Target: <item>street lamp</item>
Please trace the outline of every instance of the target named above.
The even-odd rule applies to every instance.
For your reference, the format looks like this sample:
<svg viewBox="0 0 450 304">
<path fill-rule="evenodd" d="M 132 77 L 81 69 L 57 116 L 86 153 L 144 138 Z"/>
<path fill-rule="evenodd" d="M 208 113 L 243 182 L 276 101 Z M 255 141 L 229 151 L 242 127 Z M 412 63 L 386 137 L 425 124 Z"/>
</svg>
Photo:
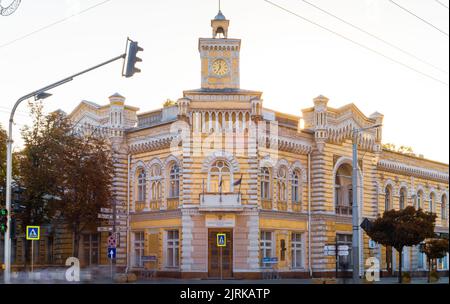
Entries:
<svg viewBox="0 0 450 304">
<path fill-rule="evenodd" d="M 354 284 L 359 283 L 360 277 L 360 254 L 359 250 L 360 246 L 359 241 L 359 230 L 360 226 L 359 219 L 358 192 L 358 135 L 363 132 L 369 130 L 381 127 L 381 124 L 359 129 L 353 129 L 352 144 L 353 153 L 352 160 L 353 173 L 352 174 L 352 197 L 352 223 L 353 229 L 352 245 L 353 267 L 353 280 Z"/>
</svg>

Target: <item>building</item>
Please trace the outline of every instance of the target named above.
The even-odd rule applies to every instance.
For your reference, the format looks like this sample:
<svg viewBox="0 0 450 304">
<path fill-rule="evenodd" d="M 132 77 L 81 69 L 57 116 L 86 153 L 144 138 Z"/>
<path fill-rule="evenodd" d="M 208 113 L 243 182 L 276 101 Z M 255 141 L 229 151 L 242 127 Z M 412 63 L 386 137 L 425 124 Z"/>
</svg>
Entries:
<svg viewBox="0 0 450 304">
<path fill-rule="evenodd" d="M 125 97 L 115 93 L 104 107 L 84 100 L 69 116 L 76 126 L 84 130 L 100 129 L 108 134 L 114 153 L 115 166 L 114 187 L 117 210 L 128 218 L 118 222 L 120 233 L 117 264 L 135 271 L 145 268 L 156 270 L 159 276 L 190 278 L 261 278 L 268 269 L 275 269 L 284 277 L 334 276 L 337 263 L 341 270 L 351 269 L 351 255 L 337 258 L 325 254 L 324 247 L 331 244 L 351 245 L 352 241 L 352 139 L 353 129 L 382 125 L 384 115 L 376 113 L 366 117 L 353 103 L 337 109 L 330 107 L 328 98 L 321 96 L 314 99 L 312 105 L 296 115 L 281 113 L 265 108 L 261 92 L 240 89 L 240 60 L 241 40 L 228 38 L 229 20 L 220 12 L 211 22 L 212 38 L 199 39 L 201 89 L 185 90 L 177 103 L 152 112 L 138 113 L 139 109 L 125 104 Z M 361 207 L 359 217 L 373 219 L 386 210 L 411 205 L 435 212 L 438 216 L 436 233 L 449 233 L 448 211 L 449 179 L 448 165 L 415 156 L 386 150 L 382 144 L 382 126 L 359 134 L 358 147 L 360 152 L 358 182 L 361 187 L 357 190 Z M 82 237 L 82 265 L 109 264 L 106 255 L 106 233 L 99 233 L 93 228 Z M 361 268 L 363 272 L 366 258 L 379 257 L 384 273 L 391 273 L 397 268 L 398 258 L 396 252 L 374 244 L 361 231 Z M 404 250 L 404 270 L 423 271 L 427 266 L 417 247 Z M 70 237 L 61 242 L 59 254 L 60 262 L 70 255 Z M 218 237 L 225 233 L 226 247 L 217 247 Z M 439 270 L 448 270 L 448 257 L 440 261 Z"/>
</svg>

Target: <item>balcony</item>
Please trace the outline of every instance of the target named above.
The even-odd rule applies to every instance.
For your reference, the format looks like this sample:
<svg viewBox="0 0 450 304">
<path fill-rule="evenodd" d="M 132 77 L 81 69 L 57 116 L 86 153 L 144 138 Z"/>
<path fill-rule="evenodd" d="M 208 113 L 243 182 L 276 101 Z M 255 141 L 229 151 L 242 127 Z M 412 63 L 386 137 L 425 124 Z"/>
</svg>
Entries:
<svg viewBox="0 0 450 304">
<path fill-rule="evenodd" d="M 268 200 L 262 200 L 262 209 L 268 210 L 272 210 L 273 208 L 272 201 Z"/>
<path fill-rule="evenodd" d="M 150 209 L 153 211 L 160 210 L 162 204 L 160 200 L 154 200 L 156 201 L 151 201 L 150 204 Z"/>
<path fill-rule="evenodd" d="M 351 216 L 352 214 L 352 206 L 341 206 L 337 205 L 335 210 L 337 215 Z"/>
<path fill-rule="evenodd" d="M 175 210 L 179 208 L 179 198 L 171 198 L 167 199 L 167 210 Z"/>
<path fill-rule="evenodd" d="M 200 211 L 242 211 L 243 207 L 241 203 L 241 198 L 240 194 L 232 193 L 206 193 L 204 194 L 200 194 Z"/>
<path fill-rule="evenodd" d="M 136 201 L 135 204 L 135 212 L 140 212 L 144 211 L 144 210 L 146 207 L 146 203 L 142 201 Z"/>
<path fill-rule="evenodd" d="M 277 204 L 278 211 L 287 211 L 287 202 L 279 201 Z"/>
<path fill-rule="evenodd" d="M 300 202 L 295 202 L 297 203 L 292 203 L 292 211 L 295 212 L 302 212 L 302 203 Z"/>
</svg>

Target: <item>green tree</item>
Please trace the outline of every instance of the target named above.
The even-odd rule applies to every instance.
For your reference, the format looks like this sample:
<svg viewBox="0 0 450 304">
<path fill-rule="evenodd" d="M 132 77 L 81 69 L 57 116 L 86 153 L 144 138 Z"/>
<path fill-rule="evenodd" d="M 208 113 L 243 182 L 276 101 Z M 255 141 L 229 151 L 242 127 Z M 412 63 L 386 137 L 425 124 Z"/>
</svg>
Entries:
<svg viewBox="0 0 450 304">
<path fill-rule="evenodd" d="M 386 211 L 382 216 L 377 218 L 366 232 L 370 238 L 376 242 L 385 246 L 390 246 L 396 249 L 399 254 L 399 283 L 402 283 L 402 254 L 404 247 L 417 245 L 424 241 L 425 239 L 434 237 L 434 234 L 436 215 L 428 212 L 424 212 L 421 210 L 417 210 L 413 207 L 409 206 L 401 210 L 394 210 Z"/>
<path fill-rule="evenodd" d="M 111 187 L 112 183 L 113 166 L 111 154 L 107 140 L 94 132 L 89 135 L 74 134 L 69 145 L 65 149 L 63 157 L 61 172 L 62 181 L 61 186 L 61 194 L 62 202 L 60 211 L 62 217 L 69 225 L 74 237 L 74 241 L 73 256 L 78 257 L 81 234 L 87 226 L 101 222 L 97 219 L 101 208 L 109 206 L 112 199 Z"/>
<path fill-rule="evenodd" d="M 435 264 L 436 259 L 444 258 L 449 251 L 449 240 L 444 238 L 433 238 L 425 241 L 425 244 L 424 244 L 422 249 L 424 253 L 425 253 L 427 257 L 429 273 L 429 277 L 428 279 L 430 282 L 430 275 L 433 269 L 432 269 Z"/>
</svg>

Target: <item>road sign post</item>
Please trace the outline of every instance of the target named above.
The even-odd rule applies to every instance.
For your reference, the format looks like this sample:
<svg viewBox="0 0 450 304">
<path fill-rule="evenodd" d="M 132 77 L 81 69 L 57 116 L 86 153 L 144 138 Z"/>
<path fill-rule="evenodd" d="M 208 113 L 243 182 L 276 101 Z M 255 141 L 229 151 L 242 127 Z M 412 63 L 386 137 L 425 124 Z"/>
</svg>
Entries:
<svg viewBox="0 0 450 304">
<path fill-rule="evenodd" d="M 26 229 L 26 239 L 31 241 L 31 272 L 33 275 L 34 271 L 34 241 L 39 240 L 40 240 L 40 226 L 27 226 Z"/>
</svg>

